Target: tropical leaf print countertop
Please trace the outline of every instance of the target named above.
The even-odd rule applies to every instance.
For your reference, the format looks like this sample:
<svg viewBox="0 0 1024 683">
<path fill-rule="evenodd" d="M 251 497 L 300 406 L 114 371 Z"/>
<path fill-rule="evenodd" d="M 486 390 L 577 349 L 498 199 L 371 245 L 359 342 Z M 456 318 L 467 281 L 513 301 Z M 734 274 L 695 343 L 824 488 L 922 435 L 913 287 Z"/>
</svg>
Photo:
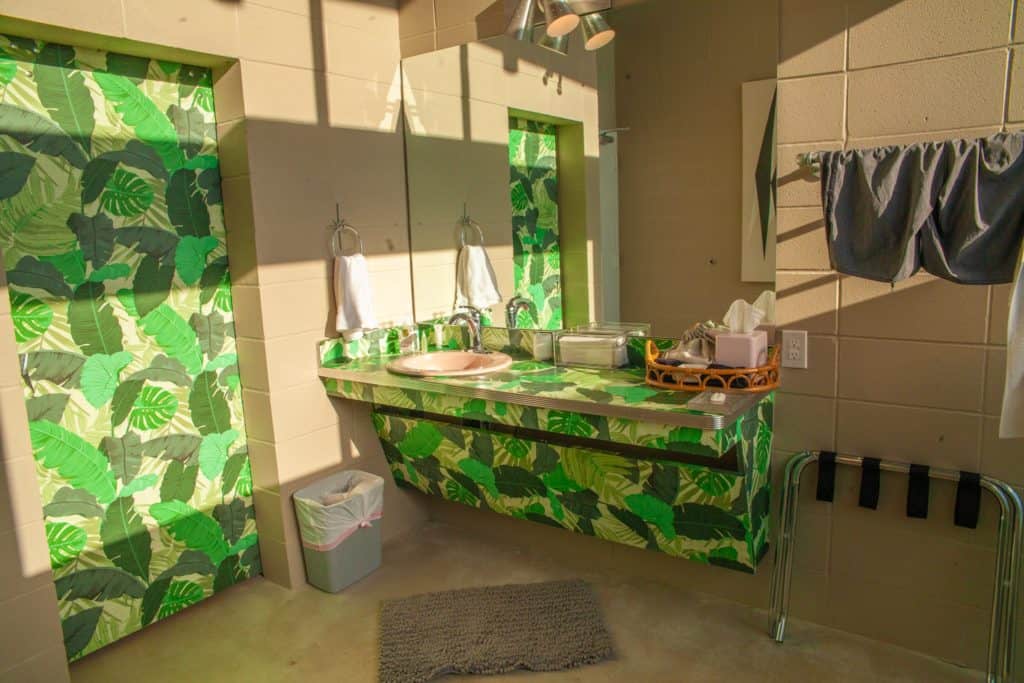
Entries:
<svg viewBox="0 0 1024 683">
<path fill-rule="evenodd" d="M 508 371 L 475 377 L 438 377 L 424 378 L 395 375 L 385 368 L 392 357 L 385 356 L 326 363 L 320 369 L 320 377 L 327 382 L 329 391 L 351 398 L 364 398 L 355 387 L 344 387 L 342 383 L 371 386 L 528 406 L 707 430 L 722 430 L 735 423 L 738 418 L 757 404 L 762 395 L 728 394 L 727 403 L 720 407 L 692 409 L 697 394 L 655 389 L 645 384 L 643 369 L 600 370 L 572 367 L 558 367 L 546 362 L 519 359 Z"/>
</svg>

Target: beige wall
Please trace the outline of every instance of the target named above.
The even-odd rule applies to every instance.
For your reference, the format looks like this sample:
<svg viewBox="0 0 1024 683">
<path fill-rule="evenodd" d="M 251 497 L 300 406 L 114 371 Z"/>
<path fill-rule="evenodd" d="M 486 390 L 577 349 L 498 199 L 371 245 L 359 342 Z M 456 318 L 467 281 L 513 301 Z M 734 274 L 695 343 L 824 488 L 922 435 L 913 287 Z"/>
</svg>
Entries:
<svg viewBox="0 0 1024 683">
<path fill-rule="evenodd" d="M 0 613 L 4 614 L 0 634 L 0 683 L 19 683 L 29 680 L 60 682 L 67 679 L 68 673 L 44 527 L 41 501 L 28 431 L 28 424 L 4 273 L 0 271 Z"/>
<path fill-rule="evenodd" d="M 0 31 L 213 66 L 227 226 L 248 437 L 256 487 L 255 498 L 266 577 L 288 587 L 303 581 L 303 568 L 290 499 L 291 492 L 317 474 L 351 465 L 384 474 L 387 467 L 364 406 L 328 399 L 317 377 L 316 341 L 329 333 L 332 321 L 326 224 L 334 215 L 334 201 L 342 201 L 344 215 L 361 230 L 369 257 L 378 314 L 382 321 L 411 319 L 398 66 L 398 18 L 395 0 L 275 0 L 228 2 L 217 0 L 102 0 L 72 4 L 61 0 L 9 0 L 3 4 Z M 0 608 L 6 616 L 0 635 L 0 681 L 59 681 L 65 677 L 62 640 L 42 526 L 42 516 L 16 362 L 6 289 L 0 290 L 0 461 Z M 387 476 L 385 536 L 391 538 L 418 525 L 426 517 L 416 500 L 397 490 Z"/>
<path fill-rule="evenodd" d="M 614 44 L 615 64 L 616 126 L 631 128 L 618 136 L 620 245 L 620 305 L 622 318 L 653 323 L 655 335 L 675 336 L 698 320 L 720 319 L 732 301 L 740 297 L 751 301 L 773 284 L 741 282 L 742 168 L 741 83 L 775 77 L 777 4 L 760 0 L 645 0 L 617 4 L 609 20 L 617 32 Z"/>
<path fill-rule="evenodd" d="M 583 205 L 575 250 L 563 239 L 563 259 L 583 263 L 584 272 L 590 250 L 600 254 L 598 172 L 596 60 L 577 46 L 568 58 L 503 37 L 407 58 L 403 62 L 407 128 L 407 151 L 412 262 L 416 318 L 423 321 L 451 314 L 454 293 L 457 234 L 455 223 L 465 202 L 472 218 L 480 224 L 504 301 L 492 309 L 494 324 L 504 324 L 504 303 L 514 295 L 514 280 L 508 149 L 510 108 L 583 124 L 583 160 L 563 170 L 563 175 L 579 170 L 577 183 L 561 182 L 562 201 L 568 201 L 576 188 Z M 562 286 L 585 301 L 589 294 L 599 295 L 600 284 L 567 275 Z M 572 226 L 566 225 L 567 210 L 562 217 L 563 238 Z"/>
<path fill-rule="evenodd" d="M 1014 34 L 1013 0 L 781 0 L 778 147 L 779 161 L 778 310 L 782 326 L 810 330 L 810 370 L 785 372 L 777 413 L 777 444 L 783 453 L 806 449 L 822 449 L 976 471 L 1024 484 L 1023 441 L 999 441 L 996 435 L 1005 359 L 1008 286 L 958 286 L 921 274 L 894 287 L 830 272 L 817 182 L 796 172 L 795 157 L 800 152 L 980 136 L 1021 126 L 1024 85 L 1016 43 L 1023 40 L 1020 5 Z M 829 510 L 819 503 L 806 506 L 803 513 L 822 528 L 818 542 L 829 551 L 819 572 L 798 569 L 794 580 L 823 582 L 824 622 L 977 667 L 982 667 L 992 580 L 994 511 L 987 506 L 977 533 L 952 527 L 951 486 L 933 484 L 932 517 L 927 522 L 906 519 L 901 510 L 905 481 L 883 482 L 883 508 L 874 513 L 856 508 L 854 486 Z"/>
<path fill-rule="evenodd" d="M 469 43 L 479 39 L 495 36 L 503 32 L 511 12 L 511 0 L 398 0 L 399 10 L 399 28 L 401 40 L 401 55 L 406 57 Z"/>
</svg>

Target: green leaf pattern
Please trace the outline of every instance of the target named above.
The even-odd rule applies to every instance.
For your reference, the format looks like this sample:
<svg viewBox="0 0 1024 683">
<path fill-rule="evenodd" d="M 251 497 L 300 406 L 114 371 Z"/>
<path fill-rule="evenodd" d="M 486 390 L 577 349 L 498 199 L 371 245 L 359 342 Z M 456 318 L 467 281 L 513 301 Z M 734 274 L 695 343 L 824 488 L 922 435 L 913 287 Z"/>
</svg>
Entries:
<svg viewBox="0 0 1024 683">
<path fill-rule="evenodd" d="M 140 430 L 152 430 L 157 429 L 168 423 L 177 412 L 179 403 L 177 398 L 171 392 L 152 386 L 145 386 L 141 390 L 130 413 L 129 420 L 132 426 Z"/>
<path fill-rule="evenodd" d="M 6 93 L 0 107 L 0 240 L 16 342 L 27 379 L 24 390 L 67 653 L 73 660 L 199 601 L 219 589 L 260 572 L 250 470 L 245 442 L 220 190 L 211 79 L 208 70 L 54 44 L 28 43 L 0 35 L 0 85 Z M 189 320 L 204 332 L 201 340 Z"/>
<path fill-rule="evenodd" d="M 563 326 L 558 206 L 557 128 L 553 125 L 511 116 L 509 123 L 510 202 L 512 210 L 515 295 L 524 297 L 533 304 L 530 311 L 521 311 L 517 321 L 522 328 L 558 329 Z"/>
<path fill-rule="evenodd" d="M 29 342 L 43 335 L 52 322 L 54 315 L 52 309 L 39 300 L 27 294 L 14 291 L 11 294 L 11 315 L 15 333 L 15 339 L 17 343 Z"/>
<path fill-rule="evenodd" d="M 118 168 L 106 184 L 101 197 L 101 207 L 114 216 L 135 216 L 143 213 L 153 202 L 154 194 L 152 189 L 147 182 L 135 174 Z"/>
<path fill-rule="evenodd" d="M 770 449 L 773 396 L 768 395 L 728 429 L 737 435 L 736 453 L 740 463 L 736 470 L 664 460 L 639 459 L 609 452 L 516 439 L 527 449 L 524 453 L 497 446 L 505 437 L 482 429 L 405 417 L 376 409 L 374 423 L 396 482 L 449 500 L 625 544 L 753 573 L 768 544 L 769 459 L 757 455 Z M 590 424 L 592 416 L 578 415 L 571 419 L 564 411 L 555 420 L 569 434 L 578 435 L 580 424 Z M 484 401 L 465 401 L 464 409 L 475 420 L 498 415 Z M 693 434 L 679 431 L 678 438 L 693 439 Z M 513 413 L 516 406 L 506 405 L 505 410 Z"/>
<path fill-rule="evenodd" d="M 87 357 L 82 369 L 81 382 L 82 393 L 92 406 L 98 409 L 112 399 L 120 383 L 120 373 L 131 361 L 132 357 L 130 353 L 122 351 L 112 355 L 98 354 Z"/>
<path fill-rule="evenodd" d="M 86 546 L 87 535 L 84 530 L 72 524 L 60 522 L 55 523 L 47 522 L 45 526 L 46 537 L 50 553 L 51 568 L 57 570 L 73 561 Z"/>
</svg>

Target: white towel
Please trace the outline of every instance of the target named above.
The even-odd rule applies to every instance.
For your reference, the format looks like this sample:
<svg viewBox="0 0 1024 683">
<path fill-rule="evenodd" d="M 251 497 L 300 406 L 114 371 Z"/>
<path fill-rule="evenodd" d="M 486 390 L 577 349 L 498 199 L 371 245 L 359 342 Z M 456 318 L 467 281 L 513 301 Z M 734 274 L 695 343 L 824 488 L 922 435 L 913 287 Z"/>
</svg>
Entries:
<svg viewBox="0 0 1024 683">
<path fill-rule="evenodd" d="M 455 308 L 469 306 L 482 311 L 502 301 L 494 271 L 486 251 L 482 245 L 464 245 L 458 255 L 456 269 L 456 289 Z"/>
<path fill-rule="evenodd" d="M 366 259 L 362 254 L 357 253 L 349 256 L 337 256 L 334 260 L 334 290 L 336 305 L 336 329 L 349 341 L 360 338 L 364 329 L 374 328 L 378 326 L 372 302 L 372 293 Z"/>
<path fill-rule="evenodd" d="M 1024 437 L 1024 262 L 1019 262 L 1016 279 L 1011 299 L 1008 318 L 1006 371 L 999 437 L 1003 439 Z"/>
</svg>

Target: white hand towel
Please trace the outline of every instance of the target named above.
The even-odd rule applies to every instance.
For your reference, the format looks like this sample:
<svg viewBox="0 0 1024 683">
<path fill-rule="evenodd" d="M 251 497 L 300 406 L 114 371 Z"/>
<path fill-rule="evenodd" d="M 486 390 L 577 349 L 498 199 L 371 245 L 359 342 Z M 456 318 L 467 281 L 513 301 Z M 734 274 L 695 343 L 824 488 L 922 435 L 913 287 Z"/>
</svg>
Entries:
<svg viewBox="0 0 1024 683">
<path fill-rule="evenodd" d="M 334 260 L 334 290 L 336 305 L 336 329 L 349 341 L 360 338 L 364 329 L 374 328 L 378 326 L 372 302 L 372 293 L 366 259 L 359 253 L 348 256 L 337 256 Z"/>
<path fill-rule="evenodd" d="M 1010 304 L 1007 333 L 1008 335 L 1005 384 L 999 432 L 999 438 L 1004 439 L 1024 437 L 1024 262 L 1020 262 Z"/>
<path fill-rule="evenodd" d="M 456 287 L 455 308 L 469 306 L 479 310 L 483 310 L 502 301 L 494 271 L 486 251 L 482 245 L 464 245 L 458 254 L 456 270 Z"/>
</svg>

